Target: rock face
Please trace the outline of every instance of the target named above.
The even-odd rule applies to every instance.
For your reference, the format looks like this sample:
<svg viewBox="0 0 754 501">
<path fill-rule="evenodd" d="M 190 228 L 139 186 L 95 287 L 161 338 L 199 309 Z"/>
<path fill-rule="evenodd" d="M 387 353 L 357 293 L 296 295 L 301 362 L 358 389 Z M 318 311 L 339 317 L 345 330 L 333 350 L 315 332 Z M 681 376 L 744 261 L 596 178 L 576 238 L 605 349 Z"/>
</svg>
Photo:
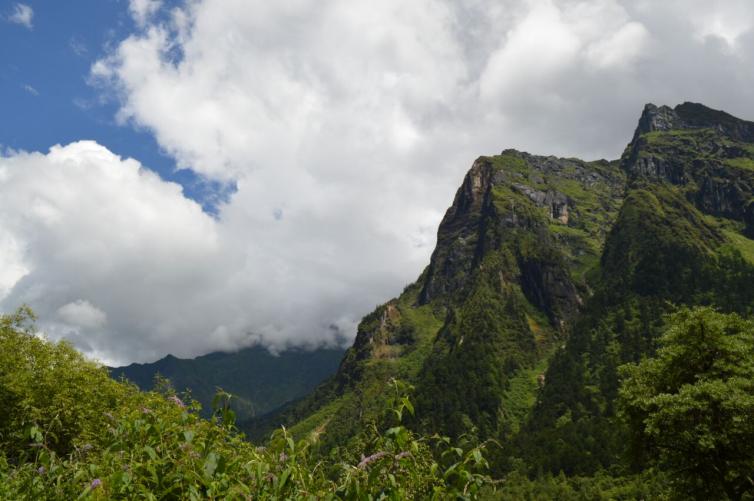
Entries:
<svg viewBox="0 0 754 501">
<path fill-rule="evenodd" d="M 574 205 L 574 201 L 570 199 L 565 195 L 559 192 L 552 190 L 544 191 L 540 191 L 520 183 L 513 183 L 512 186 L 515 190 L 525 195 L 538 206 L 543 207 L 547 207 L 550 211 L 550 217 L 559 221 L 564 225 L 568 225 L 569 217 L 568 207 Z"/>
<path fill-rule="evenodd" d="M 436 299 L 444 301 L 461 298 L 475 276 L 473 271 L 479 267 L 489 253 L 508 247 L 516 258 L 513 266 L 500 270 L 503 278 L 521 286 L 528 300 L 543 310 L 556 323 L 574 314 L 580 303 L 577 280 L 568 272 L 569 260 L 591 254 L 594 258 L 599 250 L 587 245 L 603 239 L 609 225 L 599 223 L 592 212 L 596 209 L 608 213 L 616 210 L 622 193 L 624 178 L 614 163 L 603 162 L 589 163 L 578 160 L 536 156 L 508 149 L 496 157 L 482 157 L 476 160 L 464 180 L 439 227 L 437 245 L 422 284 L 420 303 L 425 304 Z M 532 253 L 518 245 L 522 231 L 533 238 L 544 252 Z"/>
<path fill-rule="evenodd" d="M 641 135 L 652 132 L 666 132 L 674 130 L 688 130 L 710 128 L 715 129 L 721 134 L 735 141 L 748 142 L 754 142 L 754 123 L 737 118 L 723 111 L 715 110 L 698 103 L 685 102 L 673 108 L 666 106 L 657 106 L 650 103 L 645 106 L 636 129 L 633 140 L 634 142 Z"/>
<path fill-rule="evenodd" d="M 621 165 L 632 180 L 663 181 L 682 187 L 686 197 L 699 209 L 716 216 L 730 218 L 744 223 L 749 236 L 754 235 L 754 209 L 751 194 L 754 187 L 754 123 L 738 119 L 724 112 L 710 109 L 700 104 L 685 103 L 672 109 L 666 106 L 659 107 L 649 104 L 645 107 L 632 141 L 621 159 Z"/>
<path fill-rule="evenodd" d="M 653 104 L 649 103 L 645 107 L 640 118 L 633 140 L 635 141 L 640 135 L 651 132 L 658 131 L 667 131 L 681 126 L 682 120 L 673 109 L 667 106 L 662 106 L 658 107 Z"/>
<path fill-rule="evenodd" d="M 475 161 L 457 192 L 453 203 L 444 216 L 438 232 L 438 238 L 421 295 L 420 301 L 423 305 L 436 297 L 441 297 L 462 289 L 469 277 L 472 269 L 477 266 L 480 255 L 480 233 L 487 218 L 491 215 L 490 194 L 494 169 L 491 163 L 483 157 Z"/>
</svg>

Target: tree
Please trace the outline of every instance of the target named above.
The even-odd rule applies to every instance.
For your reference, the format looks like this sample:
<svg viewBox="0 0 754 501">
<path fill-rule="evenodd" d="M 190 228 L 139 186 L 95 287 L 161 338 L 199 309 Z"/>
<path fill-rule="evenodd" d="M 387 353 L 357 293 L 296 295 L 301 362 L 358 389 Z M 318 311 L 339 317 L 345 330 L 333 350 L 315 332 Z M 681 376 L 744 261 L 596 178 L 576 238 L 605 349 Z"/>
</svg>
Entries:
<svg viewBox="0 0 754 501">
<path fill-rule="evenodd" d="M 636 463 L 657 465 L 668 473 L 679 496 L 700 499 L 739 499 L 754 492 L 754 323 L 734 314 L 721 314 L 709 308 L 682 309 L 669 319 L 668 328 L 660 339 L 660 347 L 655 357 L 621 367 L 623 383 L 620 393 L 621 408 L 632 432 L 631 456 Z"/>
</svg>

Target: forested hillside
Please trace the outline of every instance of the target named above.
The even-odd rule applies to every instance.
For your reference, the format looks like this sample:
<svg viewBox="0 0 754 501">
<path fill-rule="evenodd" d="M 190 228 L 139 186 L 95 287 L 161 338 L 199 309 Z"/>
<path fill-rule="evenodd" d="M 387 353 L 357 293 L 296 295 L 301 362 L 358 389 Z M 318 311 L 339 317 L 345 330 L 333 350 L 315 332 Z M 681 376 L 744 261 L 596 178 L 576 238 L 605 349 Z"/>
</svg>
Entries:
<svg viewBox="0 0 754 501">
<path fill-rule="evenodd" d="M 358 450 L 364 428 L 382 421 L 384 389 L 392 376 L 412 382 L 418 417 L 411 424 L 416 431 L 441 432 L 477 443 L 492 439 L 502 445 L 493 455 L 493 468 L 499 476 L 515 470 L 526 475 L 559 474 L 590 476 L 606 471 L 628 473 L 647 468 L 649 463 L 629 456 L 626 446 L 632 433 L 619 409 L 620 367 L 655 355 L 670 314 L 685 306 L 705 306 L 751 318 L 754 302 L 754 124 L 691 102 L 673 108 L 646 105 L 635 134 L 620 160 L 591 162 L 533 155 L 511 150 L 475 161 L 438 229 L 438 242 L 428 268 L 401 294 L 363 319 L 355 343 L 347 353 L 337 374 L 309 397 L 273 419 L 248 423 L 245 428 L 258 436 L 278 424 L 289 425 L 294 436 L 316 434 L 325 451 Z"/>
<path fill-rule="evenodd" d="M 398 499 L 435 497 L 456 498 L 475 496 L 482 488 L 494 485 L 485 473 L 487 467 L 480 448 L 458 448 L 447 439 L 419 437 L 399 424 L 402 416 L 412 410 L 398 382 L 385 402 L 394 416 L 393 426 L 385 431 L 372 430 L 367 432 L 370 455 L 355 461 L 322 461 L 312 454 L 312 441 L 296 441 L 284 430 L 277 431 L 264 446 L 254 446 L 237 432 L 229 394 L 218 393 L 210 420 L 199 417 L 200 405 L 189 400 L 164 383 L 154 392 L 141 392 L 133 385 L 111 380 L 105 367 L 86 359 L 67 343 L 52 343 L 35 335 L 34 316 L 26 307 L 13 314 L 0 316 L 0 495 L 0 499 L 14 500 L 129 499 L 370 499 L 385 498 Z"/>
<path fill-rule="evenodd" d="M 177 391 L 190 390 L 191 394 L 202 406 L 205 417 L 209 417 L 212 400 L 219 387 L 234 395 L 232 405 L 239 421 L 265 414 L 312 391 L 319 383 L 335 372 L 343 355 L 343 350 L 336 348 L 320 348 L 312 351 L 292 349 L 273 355 L 265 347 L 255 346 L 231 353 L 213 353 L 192 359 L 180 359 L 170 355 L 153 363 L 111 368 L 110 373 L 115 380 L 124 377 L 144 390 L 153 390 L 156 376 L 168 378 Z"/>
</svg>

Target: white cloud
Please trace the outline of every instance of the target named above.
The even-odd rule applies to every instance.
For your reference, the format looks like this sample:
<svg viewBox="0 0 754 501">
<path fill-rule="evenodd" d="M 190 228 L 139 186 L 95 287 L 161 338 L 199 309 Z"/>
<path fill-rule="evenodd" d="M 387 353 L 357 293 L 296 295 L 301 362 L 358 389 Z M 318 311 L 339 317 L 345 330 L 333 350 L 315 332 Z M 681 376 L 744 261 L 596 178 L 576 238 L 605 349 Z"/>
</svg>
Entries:
<svg viewBox="0 0 754 501">
<path fill-rule="evenodd" d="M 240 206 L 218 221 L 205 214 L 196 203 L 184 197 L 178 185 L 164 181 L 132 159 L 121 159 L 96 143 L 85 141 L 52 148 L 48 154 L 16 152 L 0 159 L 0 257 L 6 265 L 0 277 L 0 292 L 5 292 L 0 307 L 6 311 L 26 302 L 39 313 L 43 330 L 53 338 L 68 338 L 83 350 L 110 363 L 153 359 L 168 353 L 191 356 L 217 349 L 231 349 L 260 340 L 275 347 L 333 341 L 333 325 L 343 333 L 352 333 L 358 316 L 395 288 L 406 268 L 387 261 L 373 269 L 365 268 L 364 255 L 372 262 L 390 246 L 378 241 L 389 232 L 371 228 L 354 231 L 356 220 L 339 228 L 337 219 L 285 209 L 285 217 L 277 218 L 273 210 L 260 214 L 245 213 L 256 206 Z M 345 260 L 338 250 L 344 242 L 356 253 Z M 301 231 L 301 245 L 295 245 L 294 231 Z M 354 285 L 365 291 L 356 297 L 351 292 Z M 326 236 L 317 233 L 333 222 Z M 341 231 L 348 234 L 345 241 L 338 236 Z M 311 225 L 308 236 L 301 226 Z M 280 245 L 282 238 L 291 242 L 286 246 Z M 298 222 L 286 228 L 289 220 Z M 378 292 L 365 289 L 377 286 Z"/>
<path fill-rule="evenodd" d="M 91 329 L 102 329 L 107 323 L 107 314 L 86 300 L 79 299 L 62 306 L 57 310 L 57 314 L 65 323 L 74 327 L 81 327 Z"/>
<path fill-rule="evenodd" d="M 562 70 L 571 66 L 574 59 L 578 55 L 583 43 L 571 25 L 566 23 L 559 8 L 552 3 L 547 1 L 534 4 L 524 17 L 509 30 L 500 46 L 490 54 L 487 66 L 480 76 L 480 88 L 482 99 L 488 101 L 512 100 L 517 98 L 517 94 L 533 83 L 545 81 Z"/>
<path fill-rule="evenodd" d="M 39 94 L 38 90 L 29 84 L 24 84 L 23 87 L 24 90 L 33 96 L 39 96 Z"/>
<path fill-rule="evenodd" d="M 703 38 L 714 37 L 721 39 L 732 48 L 737 48 L 739 39 L 749 31 L 754 23 L 754 13 L 751 2 L 744 0 L 730 0 L 720 5 L 711 5 L 707 3 L 703 3 L 697 2 L 690 11 L 689 16 L 697 37 Z"/>
<path fill-rule="evenodd" d="M 69 39 L 69 46 L 72 52 L 76 55 L 80 57 L 85 57 L 88 53 L 88 48 L 85 42 L 78 37 L 74 36 Z"/>
<path fill-rule="evenodd" d="M 692 99 L 754 118 L 753 6 L 747 3 L 658 2 L 605 0 L 522 1 L 366 0 L 303 1 L 191 0 L 158 17 L 153 2 L 131 2 L 130 9 L 140 27 L 91 68 L 103 92 L 114 92 L 121 101 L 119 120 L 149 130 L 179 165 L 212 179 L 237 182 L 238 190 L 212 219 L 174 185 L 162 181 L 132 160 L 122 160 L 98 145 L 85 142 L 54 148 L 47 154 L 12 154 L 0 162 L 0 254 L 11 266 L 0 273 L 4 309 L 26 301 L 39 310 L 50 332 L 102 357 L 126 361 L 152 359 L 169 352 L 185 356 L 249 343 L 257 335 L 272 344 L 315 342 L 331 337 L 333 325 L 352 336 L 357 319 L 415 278 L 427 262 L 438 222 L 473 158 L 512 146 L 541 154 L 618 158 L 646 101 L 669 104 Z M 83 298 L 105 313 L 108 321 L 95 332 L 74 331 L 56 314 L 62 306 Z"/>
<path fill-rule="evenodd" d="M 646 48 L 649 37 L 648 30 L 639 22 L 627 22 L 611 35 L 597 41 L 586 50 L 586 57 L 591 63 L 600 68 L 614 68 L 631 67 L 642 54 Z"/>
<path fill-rule="evenodd" d="M 25 275 L 30 271 L 24 264 L 24 251 L 19 241 L 9 232 L 0 232 L 0 256 L 4 264 L 0 269 L 0 298 L 7 296 L 16 283 Z M 0 172 L 1 177 L 3 171 Z"/>
<path fill-rule="evenodd" d="M 162 4 L 162 0 L 129 0 L 129 9 L 132 16 L 138 26 L 144 26 L 160 8 Z"/>
<path fill-rule="evenodd" d="M 8 21 L 12 23 L 18 24 L 24 26 L 29 29 L 33 29 L 33 20 L 34 12 L 32 8 L 28 5 L 20 3 L 16 3 L 14 7 L 13 13 L 8 16 Z"/>
<path fill-rule="evenodd" d="M 75 325 L 74 316 L 96 318 L 83 304 L 76 306 L 76 301 L 84 297 L 108 318 L 107 325 L 77 324 L 107 333 L 89 341 L 93 351 L 111 358 L 134 358 L 153 357 L 155 349 L 168 350 L 168 345 L 183 338 L 191 346 L 200 334 L 183 332 L 195 309 L 202 303 L 203 288 L 213 286 L 213 274 L 223 272 L 218 260 L 218 237 L 214 221 L 194 202 L 183 197 L 180 186 L 164 182 L 133 160 L 119 158 L 94 142 L 83 141 L 63 147 L 53 147 L 48 154 L 18 153 L 0 159 L 0 254 L 4 263 L 11 263 L 12 273 L 6 273 L 0 288 L 5 290 L 3 309 L 7 310 L 23 303 L 31 304 L 40 314 L 43 326 L 55 337 L 64 337 L 63 327 L 54 324 L 60 319 Z M 175 293 L 195 287 L 178 298 Z"/>
</svg>

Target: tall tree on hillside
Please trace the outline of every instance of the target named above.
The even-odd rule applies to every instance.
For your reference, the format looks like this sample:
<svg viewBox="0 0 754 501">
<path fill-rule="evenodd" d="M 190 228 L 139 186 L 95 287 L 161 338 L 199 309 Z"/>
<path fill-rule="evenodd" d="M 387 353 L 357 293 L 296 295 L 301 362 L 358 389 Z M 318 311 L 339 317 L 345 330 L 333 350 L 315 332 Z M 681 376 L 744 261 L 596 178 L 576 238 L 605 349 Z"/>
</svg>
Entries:
<svg viewBox="0 0 754 501">
<path fill-rule="evenodd" d="M 655 357 L 622 367 L 623 384 L 620 393 L 621 407 L 633 434 L 632 457 L 639 464 L 655 464 L 669 473 L 679 496 L 700 499 L 738 499 L 754 493 L 754 322 L 744 320 L 736 314 L 721 314 L 709 308 L 683 309 L 670 319 L 669 327 L 660 339 L 660 348 Z"/>
</svg>

